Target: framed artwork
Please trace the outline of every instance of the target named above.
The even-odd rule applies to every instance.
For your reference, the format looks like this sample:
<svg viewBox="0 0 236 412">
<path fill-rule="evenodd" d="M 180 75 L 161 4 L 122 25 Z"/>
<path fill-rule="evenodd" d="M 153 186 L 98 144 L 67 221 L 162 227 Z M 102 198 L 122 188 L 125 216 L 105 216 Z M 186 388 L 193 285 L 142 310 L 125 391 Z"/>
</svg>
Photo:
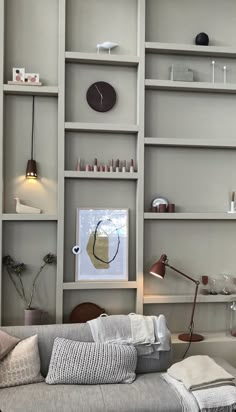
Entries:
<svg viewBox="0 0 236 412">
<path fill-rule="evenodd" d="M 76 269 L 75 278 L 77 281 L 82 280 L 92 281 L 107 280 L 128 280 L 128 262 L 129 222 L 128 209 L 77 209 L 76 238 L 77 245 L 81 253 L 76 254 Z"/>
</svg>

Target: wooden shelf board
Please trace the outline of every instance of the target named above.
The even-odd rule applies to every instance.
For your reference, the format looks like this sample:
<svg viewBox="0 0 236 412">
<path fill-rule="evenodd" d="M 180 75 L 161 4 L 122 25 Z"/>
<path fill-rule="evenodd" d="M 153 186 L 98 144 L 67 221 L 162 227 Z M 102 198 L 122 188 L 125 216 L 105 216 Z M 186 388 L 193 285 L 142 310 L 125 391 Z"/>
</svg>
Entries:
<svg viewBox="0 0 236 412">
<path fill-rule="evenodd" d="M 145 79 L 145 85 L 146 89 L 168 90 L 179 91 L 177 90 L 184 91 L 200 92 L 221 93 L 236 93 L 236 84 L 232 83 L 231 84 L 203 82 L 189 82 L 177 81 L 165 80 Z"/>
<path fill-rule="evenodd" d="M 128 134 L 133 133 L 137 133 L 138 131 L 138 125 L 114 124 L 90 123 L 70 122 L 66 122 L 65 125 L 65 130 L 69 132 L 78 131 L 90 132 L 107 133 L 126 133 Z"/>
<path fill-rule="evenodd" d="M 65 178 L 77 178 L 96 179 L 100 179 L 125 180 L 137 180 L 138 178 L 138 173 L 136 172 L 132 173 L 128 172 L 124 173 L 120 172 L 93 172 L 79 171 L 81 172 L 73 171 L 65 171 L 64 174 Z"/>
<path fill-rule="evenodd" d="M 129 66 L 137 66 L 139 63 L 139 57 L 130 55 L 105 54 L 74 52 L 67 52 L 69 51 L 65 52 L 65 61 L 69 63 L 78 63 L 101 64 L 108 65 Z"/>
<path fill-rule="evenodd" d="M 137 289 L 137 282 L 135 281 L 84 281 L 79 281 L 75 282 L 64 282 L 63 285 L 63 289 L 66 290 L 88 289 Z"/>
<path fill-rule="evenodd" d="M 195 330 L 195 333 L 197 333 L 201 334 L 204 338 L 204 340 L 199 342 L 191 343 L 195 345 L 197 344 L 200 345 L 207 343 L 214 343 L 235 342 L 236 345 L 236 340 L 233 336 L 226 334 L 226 331 L 220 332 L 203 332 Z M 182 341 L 178 339 L 178 335 L 183 332 L 178 332 L 180 333 L 173 333 L 172 336 L 172 344 L 182 344 L 186 346 L 187 342 Z M 188 330 L 184 331 L 187 332 L 187 331 Z"/>
<path fill-rule="evenodd" d="M 147 53 L 171 54 L 191 55 L 202 56 L 212 56 L 233 58 L 236 57 L 236 48 L 232 47 L 208 46 L 202 46 L 186 44 L 169 43 L 153 42 L 145 42 L 145 48 Z"/>
<path fill-rule="evenodd" d="M 227 213 L 204 213 L 206 212 L 198 213 L 155 213 L 147 212 L 149 213 L 144 213 L 144 219 L 147 220 L 236 220 L 236 213 L 232 214 L 225 212 Z"/>
<path fill-rule="evenodd" d="M 203 139 L 201 138 L 197 139 L 175 138 L 164 138 L 146 137 L 144 140 L 145 145 L 154 146 L 161 146 L 184 147 L 194 147 L 217 148 L 236 148 L 236 139 L 223 139 L 225 138 L 219 139 Z"/>
<path fill-rule="evenodd" d="M 143 302 L 145 304 L 162 304 L 193 303 L 194 297 L 194 295 L 144 295 Z M 206 295 L 198 294 L 197 299 L 197 303 L 222 303 L 231 302 L 235 300 L 236 300 L 236 296 L 235 294 L 227 295 Z"/>
<path fill-rule="evenodd" d="M 11 214 L 5 213 L 3 214 L 2 215 L 2 220 L 7 221 L 57 221 L 57 217 L 56 215 L 42 214 L 19 214 L 13 213 Z"/>
<path fill-rule="evenodd" d="M 58 87 L 50 86 L 30 86 L 12 85 L 8 85 L 6 84 L 3 86 L 4 94 L 23 95 L 33 95 L 52 96 L 58 96 Z"/>
</svg>

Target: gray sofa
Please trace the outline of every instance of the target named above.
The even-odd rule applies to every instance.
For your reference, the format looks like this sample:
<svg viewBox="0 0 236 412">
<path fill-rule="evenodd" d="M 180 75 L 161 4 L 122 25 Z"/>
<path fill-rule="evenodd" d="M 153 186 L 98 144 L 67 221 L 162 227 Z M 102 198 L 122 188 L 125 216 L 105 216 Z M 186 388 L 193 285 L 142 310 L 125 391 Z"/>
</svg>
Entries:
<svg viewBox="0 0 236 412">
<path fill-rule="evenodd" d="M 176 394 L 161 377 L 155 370 L 166 370 L 172 360 L 169 352 L 162 352 L 160 360 L 146 359 L 139 358 L 137 368 L 137 376 L 135 381 L 131 384 L 79 385 L 47 385 L 45 382 L 41 383 L 8 388 L 4 389 L 0 389 L 0 408 L 1 412 L 110 412 L 182 412 L 181 402 Z M 38 334 L 41 363 L 41 371 L 44 377 L 47 373 L 54 340 L 57 336 L 80 341 L 93 341 L 89 326 L 86 324 L 76 324 L 70 325 L 54 325 L 15 327 L 1 328 L 6 332 L 21 339 Z M 231 373 L 236 371 L 232 368 Z M 141 373 L 145 371 L 150 373 Z"/>
</svg>

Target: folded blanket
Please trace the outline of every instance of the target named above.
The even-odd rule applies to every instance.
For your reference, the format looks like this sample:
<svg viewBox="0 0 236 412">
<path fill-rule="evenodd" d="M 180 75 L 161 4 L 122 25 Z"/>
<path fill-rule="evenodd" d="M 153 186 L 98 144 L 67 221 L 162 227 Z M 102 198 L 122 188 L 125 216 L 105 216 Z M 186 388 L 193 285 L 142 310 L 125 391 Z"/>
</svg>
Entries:
<svg viewBox="0 0 236 412">
<path fill-rule="evenodd" d="M 161 376 L 166 382 L 172 386 L 180 400 L 184 412 L 199 412 L 199 408 L 201 412 L 231 412 L 235 411 L 236 405 L 236 387 L 231 385 L 217 386 L 212 388 L 204 389 L 192 392 L 188 391 L 183 383 L 177 380 L 166 373 Z"/>
<path fill-rule="evenodd" d="M 163 350 L 167 351 L 170 350 L 170 343 L 171 339 L 170 332 L 167 327 L 164 315 L 157 316 L 145 316 L 133 314 L 127 315 L 120 315 L 104 316 L 88 321 L 94 341 L 101 343 L 110 343 L 131 344 L 135 345 L 137 351 L 139 356 L 150 356 L 156 359 L 159 359 L 159 350 Z"/>
<path fill-rule="evenodd" d="M 165 373 L 160 376 L 172 387 L 179 399 L 182 406 L 182 412 L 199 412 L 199 408 L 196 400 L 192 394 L 192 393 L 188 391 L 185 387 L 183 383 L 171 377 L 168 373 Z"/>
<path fill-rule="evenodd" d="M 229 385 L 223 385 L 225 386 L 220 386 L 207 389 L 204 389 L 192 392 L 193 395 L 197 401 L 199 407 L 202 412 L 231 412 L 235 411 L 236 405 L 236 387 Z"/>
<path fill-rule="evenodd" d="M 204 385 L 210 383 L 219 382 L 223 382 L 228 380 L 233 381 L 234 377 L 218 365 L 217 365 L 215 361 L 208 356 L 204 355 L 196 355 L 185 359 L 171 366 L 167 371 L 170 376 L 180 381 L 182 381 L 187 389 L 192 390 L 200 385 Z"/>
</svg>

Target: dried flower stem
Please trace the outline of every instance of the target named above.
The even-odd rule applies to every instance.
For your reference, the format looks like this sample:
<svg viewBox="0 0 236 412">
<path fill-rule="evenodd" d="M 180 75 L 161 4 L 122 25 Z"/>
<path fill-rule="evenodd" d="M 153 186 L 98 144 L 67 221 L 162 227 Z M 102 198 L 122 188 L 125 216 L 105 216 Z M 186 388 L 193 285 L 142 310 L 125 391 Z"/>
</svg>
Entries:
<svg viewBox="0 0 236 412">
<path fill-rule="evenodd" d="M 13 277 L 8 267 L 7 270 L 7 271 L 12 282 L 18 294 L 25 304 L 27 304 L 27 300 L 26 299 L 24 290 L 23 285 L 23 283 L 22 286 L 22 293 L 19 289 L 18 286 Z M 21 282 L 22 283 L 22 279 Z"/>
<path fill-rule="evenodd" d="M 36 275 L 33 282 L 31 290 L 30 298 L 29 302 L 27 306 L 27 309 L 30 309 L 31 307 L 32 302 L 34 294 L 36 282 L 40 274 L 44 268 L 47 264 L 46 261 L 40 268 L 40 269 Z"/>
</svg>

